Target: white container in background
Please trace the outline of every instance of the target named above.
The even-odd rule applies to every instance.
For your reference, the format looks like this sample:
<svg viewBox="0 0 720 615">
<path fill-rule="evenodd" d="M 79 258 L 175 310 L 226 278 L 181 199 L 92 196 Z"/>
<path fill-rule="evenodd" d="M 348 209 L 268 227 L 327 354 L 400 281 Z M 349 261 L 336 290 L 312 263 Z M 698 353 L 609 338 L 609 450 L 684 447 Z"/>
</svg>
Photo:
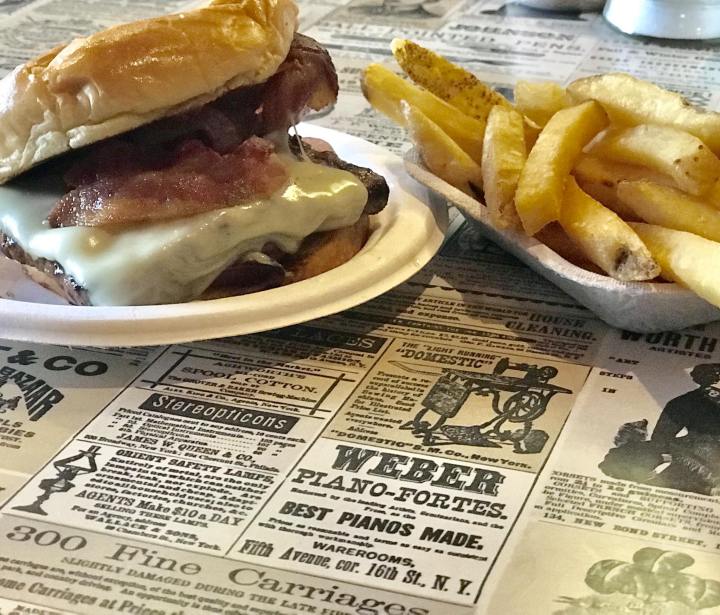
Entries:
<svg viewBox="0 0 720 615">
<path fill-rule="evenodd" d="M 720 0 L 608 0 L 603 13 L 608 22 L 626 34 L 639 35 L 672 39 L 705 39 L 720 38 Z"/>
<path fill-rule="evenodd" d="M 543 10 L 566 12 L 587 12 L 600 11 L 603 7 L 605 0 L 521 0 L 519 3 L 532 8 Z"/>
</svg>

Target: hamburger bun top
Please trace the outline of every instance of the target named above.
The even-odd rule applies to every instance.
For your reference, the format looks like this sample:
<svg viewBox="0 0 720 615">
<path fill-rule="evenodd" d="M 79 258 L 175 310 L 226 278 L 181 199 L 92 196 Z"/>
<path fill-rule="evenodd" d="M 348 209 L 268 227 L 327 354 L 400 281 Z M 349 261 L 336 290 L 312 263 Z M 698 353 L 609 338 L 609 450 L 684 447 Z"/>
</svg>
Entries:
<svg viewBox="0 0 720 615">
<path fill-rule="evenodd" d="M 265 81 L 274 73 L 287 55 L 297 23 L 297 7 L 292 0 L 210 0 L 206 6 L 187 12 L 138 21 L 113 27 L 57 48 L 17 68 L 0 81 L 0 184 L 48 158 L 124 132 L 157 119 L 200 106 L 236 88 Z"/>
</svg>

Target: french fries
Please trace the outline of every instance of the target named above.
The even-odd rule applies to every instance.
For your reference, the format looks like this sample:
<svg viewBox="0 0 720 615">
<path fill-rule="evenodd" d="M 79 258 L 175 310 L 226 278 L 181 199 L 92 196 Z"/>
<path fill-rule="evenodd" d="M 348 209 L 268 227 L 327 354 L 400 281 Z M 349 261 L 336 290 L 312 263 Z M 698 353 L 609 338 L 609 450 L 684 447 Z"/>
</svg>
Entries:
<svg viewBox="0 0 720 615">
<path fill-rule="evenodd" d="M 655 278 L 661 272 L 647 248 L 631 227 L 616 214 L 582 191 L 572 176 L 567 180 L 559 220 L 562 227 L 570 238 L 581 247 L 586 256 L 601 269 L 614 278 L 623 281 L 641 281 Z"/>
<path fill-rule="evenodd" d="M 694 195 L 701 195 L 708 192 L 720 176 L 720 160 L 697 137 L 673 127 L 652 125 L 638 125 L 630 128 L 611 130 L 592 146 L 591 153 L 598 156 L 621 162 L 649 167 L 653 170 L 671 177 L 679 188 Z"/>
<path fill-rule="evenodd" d="M 638 220 L 636 214 L 617 196 L 617 186 L 621 181 L 632 180 L 648 179 L 661 184 L 675 185 L 672 179 L 645 167 L 629 164 L 619 163 L 583 153 L 577 161 L 572 172 L 580 187 L 584 191 L 604 205 L 614 211 L 624 219 Z"/>
<path fill-rule="evenodd" d="M 653 183 L 645 180 L 620 182 L 617 189 L 617 196 L 643 221 L 668 228 L 690 232 L 715 241 L 720 241 L 720 210 L 698 198 L 684 193 L 678 189 Z"/>
<path fill-rule="evenodd" d="M 643 223 L 631 223 L 632 227 L 646 245 L 661 268 L 663 278 L 676 282 L 690 289 L 698 295 L 714 305 L 720 305 L 720 269 L 714 264 L 720 262 L 720 243 L 686 232 Z M 710 266 L 703 266 L 706 262 Z"/>
<path fill-rule="evenodd" d="M 484 122 L 487 118 L 493 106 L 497 105 L 512 108 L 511 103 L 500 94 L 478 79 L 471 73 L 433 52 L 411 41 L 403 39 L 394 39 L 390 45 L 393 55 L 404 72 L 416 83 L 471 117 Z"/>
<path fill-rule="evenodd" d="M 402 111 L 401 101 L 405 100 L 412 106 L 418 109 L 439 127 L 467 154 L 479 165 L 482 157 L 482 141 L 486 123 L 470 117 L 428 91 L 421 89 L 379 64 L 370 64 L 363 73 L 361 84 L 363 93 L 373 107 L 400 125 L 405 125 L 405 116 Z"/>
<path fill-rule="evenodd" d="M 482 172 L 485 201 L 492 220 L 501 228 L 519 228 L 521 223 L 513 202 L 519 177 L 527 159 L 523 116 L 513 109 L 497 105 L 491 110 L 488 120 L 483 145 Z"/>
<path fill-rule="evenodd" d="M 537 233 L 535 237 L 544 244 L 566 260 L 577 266 L 592 272 L 601 274 L 605 273 L 591 261 L 588 258 L 583 249 L 570 238 L 558 222 L 554 222 L 547 225 Z"/>
<path fill-rule="evenodd" d="M 519 179 L 515 199 L 515 204 L 525 232 L 530 235 L 537 233 L 543 226 L 559 218 L 561 203 L 566 180 L 577 158 L 585 145 L 599 132 L 607 126 L 607 116 L 599 105 L 592 100 L 579 105 L 558 111 L 545 126 L 529 154 Z"/>
<path fill-rule="evenodd" d="M 485 123 L 493 107 L 498 105 L 510 109 L 516 109 L 504 96 L 476 78 L 473 74 L 430 50 L 406 39 L 394 39 L 391 44 L 392 53 L 400 66 L 412 81 L 467 115 L 481 122 Z M 528 117 L 524 117 L 526 143 L 531 146 L 537 138 L 543 125 Z"/>
<path fill-rule="evenodd" d="M 514 90 L 514 96 L 515 108 L 541 127 L 546 125 L 550 118 L 559 110 L 573 105 L 572 100 L 563 87 L 556 83 L 547 81 L 541 82 L 517 81 Z"/>
<path fill-rule="evenodd" d="M 665 185 L 675 185 L 674 181 L 669 177 L 646 167 L 632 164 L 622 163 L 600 158 L 590 154 L 583 154 L 578 158 L 572 172 L 578 181 L 584 181 L 602 183 L 612 188 L 616 187 L 619 182 L 646 179 Z"/>
<path fill-rule="evenodd" d="M 595 100 L 602 105 L 613 122 L 619 125 L 630 126 L 641 124 L 654 124 L 664 126 L 671 126 L 694 135 L 701 140 L 714 152 L 720 153 L 720 114 L 692 107 L 681 95 L 666 90 L 654 84 L 623 73 L 610 73 L 581 79 L 570 84 L 566 90 L 576 102 Z"/>
<path fill-rule="evenodd" d="M 563 257 L 584 269 L 628 282 L 651 280 L 658 276 L 683 284 L 704 298 L 720 306 L 720 224 L 720 114 L 695 109 L 677 94 L 621 73 L 579 79 L 566 88 L 553 82 L 517 82 L 514 105 L 466 70 L 411 41 L 395 39 L 392 45 L 393 54 L 412 83 L 380 65 L 370 65 L 363 74 L 362 89 L 371 105 L 405 127 L 429 171 L 471 196 L 483 197 L 492 223 L 499 228 L 516 228 L 533 235 Z"/>
<path fill-rule="evenodd" d="M 480 167 L 451 139 L 431 120 L 417 108 L 410 105 L 406 101 L 402 101 L 402 109 L 410 137 L 416 145 L 426 167 L 433 173 L 445 181 L 459 188 L 468 194 L 474 195 L 473 185 L 479 189 L 482 187 L 483 177 Z"/>
<path fill-rule="evenodd" d="M 720 209 L 720 180 L 718 180 L 711 188 L 706 196 L 707 200 L 716 207 Z"/>
</svg>

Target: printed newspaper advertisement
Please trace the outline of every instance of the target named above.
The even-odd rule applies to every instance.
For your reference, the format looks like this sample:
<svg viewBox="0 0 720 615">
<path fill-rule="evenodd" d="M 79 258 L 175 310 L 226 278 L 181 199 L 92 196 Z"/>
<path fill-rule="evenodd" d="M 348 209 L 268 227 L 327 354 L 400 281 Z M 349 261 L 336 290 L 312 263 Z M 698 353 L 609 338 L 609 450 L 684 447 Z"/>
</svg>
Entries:
<svg viewBox="0 0 720 615">
<path fill-rule="evenodd" d="M 571 416 L 527 507 L 527 524 L 512 537 L 523 549 L 508 548 L 505 568 L 516 578 L 518 568 L 527 571 L 520 591 L 511 583 L 501 583 L 487 608 L 488 613 L 505 612 L 574 614 L 644 612 L 661 613 L 720 613 L 720 516 L 718 512 L 720 489 L 720 345 L 720 328 L 715 325 L 681 332 L 640 335 L 627 332 L 610 332 L 601 354 L 573 408 Z M 551 575 L 527 570 L 528 566 L 541 566 L 542 561 L 555 561 L 556 572 Z"/>
<path fill-rule="evenodd" d="M 456 214 L 447 241 L 429 266 L 393 291 L 341 314 L 275 331 L 234 338 L 150 348 L 83 349 L 4 341 L 0 330 L 0 613 L 263 614 L 371 615 L 669 613 L 720 614 L 720 332 L 716 324 L 680 332 L 643 335 L 611 330 L 571 299 L 479 235 L 477 229 Z M 509 96 L 517 78 L 567 80 L 577 76 L 621 68 L 654 80 L 710 107 L 720 107 L 718 76 L 706 44 L 661 45 L 620 36 L 595 13 L 543 11 L 501 0 L 327 0 L 300 2 L 301 29 L 328 47 L 337 66 L 342 94 L 334 111 L 314 120 L 402 153 L 406 135 L 369 109 L 360 92 L 358 74 L 370 60 L 390 63 L 391 38 L 400 35 L 427 44 L 466 66 Z M 190 7 L 198 2 L 0 0 L 0 69 L 3 73 L 52 45 L 117 22 Z"/>
<path fill-rule="evenodd" d="M 238 612 L 268 603 L 278 612 L 297 613 L 300 604 L 330 613 L 372 612 L 373 600 L 387 592 L 386 613 L 469 613 L 586 378 L 605 329 L 571 302 L 564 317 L 542 300 L 539 286 L 530 308 L 508 293 L 478 312 L 469 311 L 463 294 L 446 286 L 443 275 L 490 247 L 464 227 L 450 241 L 425 274 L 378 300 L 331 318 L 253 336 L 138 351 L 115 350 L 126 369 L 111 381 L 108 354 L 64 355 L 53 347 L 8 344 L 2 393 L 8 422 L 18 432 L 63 414 L 55 409 L 37 419 L 33 404 L 41 389 L 31 385 L 42 378 L 67 399 L 78 399 L 93 374 L 105 375 L 106 396 L 94 395 L 88 410 L 30 465 L 15 473 L 2 512 L 1 553 L 12 553 L 13 542 L 22 542 L 23 559 L 3 556 L 1 584 L 6 597 L 78 612 L 96 612 L 100 599 L 94 600 L 92 581 L 111 589 L 131 579 L 146 608 L 156 612 L 192 611 L 216 592 L 231 598 L 220 612 Z M 305 588 L 281 597 L 246 591 L 262 585 L 267 569 L 276 575 L 306 575 Z M 498 281 L 522 266 L 506 258 L 495 260 Z M 32 591 L 23 579 L 38 564 L 50 566 Z M 130 612 L 139 603 L 130 597 L 107 608 Z M 507 324 L 523 320 L 535 322 L 535 329 L 519 331 Z M 28 560 L 29 547 L 48 555 Z M 480 288 L 468 278 L 464 294 Z M 549 304 L 562 297 L 548 287 Z M 209 584 L 207 570 L 223 569 Z M 51 368 L 64 368 L 62 384 Z M 349 596 L 326 596 L 323 587 Z"/>
</svg>

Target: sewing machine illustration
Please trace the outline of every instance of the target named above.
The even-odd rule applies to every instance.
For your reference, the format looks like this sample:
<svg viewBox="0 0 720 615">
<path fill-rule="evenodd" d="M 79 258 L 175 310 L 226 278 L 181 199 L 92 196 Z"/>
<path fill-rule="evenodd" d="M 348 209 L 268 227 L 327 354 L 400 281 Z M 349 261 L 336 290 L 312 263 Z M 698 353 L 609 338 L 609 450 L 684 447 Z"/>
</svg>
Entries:
<svg viewBox="0 0 720 615">
<path fill-rule="evenodd" d="M 524 363 L 512 363 L 504 357 L 495 366 L 491 373 L 480 373 L 449 369 L 444 371 L 422 401 L 422 407 L 413 419 L 401 425 L 400 429 L 411 430 L 414 435 L 421 436 L 423 445 L 433 445 L 450 442 L 477 446 L 499 447 L 501 442 L 512 442 L 515 452 L 526 453 L 540 452 L 548 438 L 546 432 L 533 428 L 533 422 L 544 414 L 552 397 L 558 394 L 571 394 L 571 390 L 549 383 L 559 373 L 556 367 Z M 475 425 L 446 425 L 447 421 L 457 416 L 471 395 L 490 397 L 494 417 Z M 396 362 L 404 370 L 417 373 L 437 373 L 418 370 L 405 364 Z"/>
</svg>

